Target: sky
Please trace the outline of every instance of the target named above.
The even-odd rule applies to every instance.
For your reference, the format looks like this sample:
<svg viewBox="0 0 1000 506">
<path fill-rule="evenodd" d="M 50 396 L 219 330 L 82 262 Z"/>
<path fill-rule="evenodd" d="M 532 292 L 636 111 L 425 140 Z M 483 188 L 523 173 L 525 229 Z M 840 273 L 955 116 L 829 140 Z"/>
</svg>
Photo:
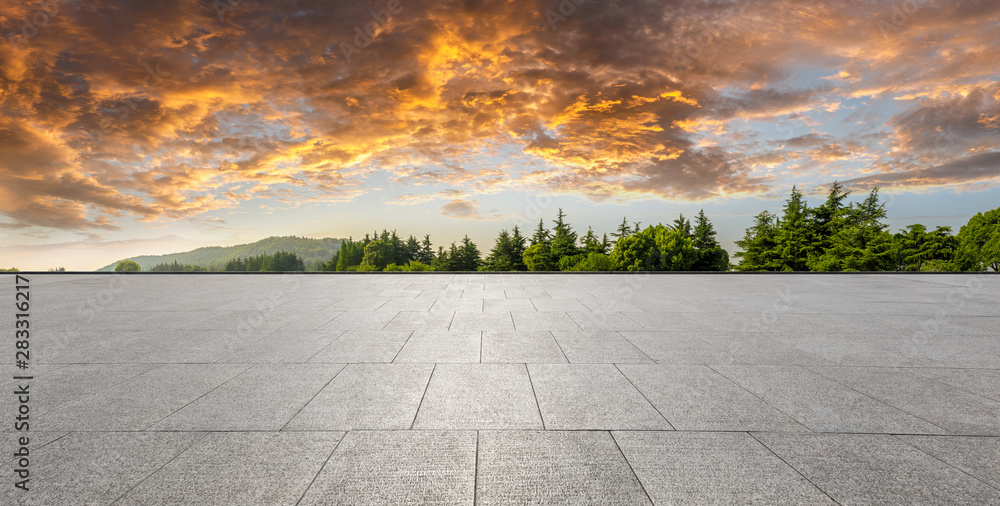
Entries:
<svg viewBox="0 0 1000 506">
<path fill-rule="evenodd" d="M 447 245 L 467 234 L 486 254 L 500 229 L 533 229 L 541 217 L 550 227 L 560 207 L 577 231 L 612 232 L 623 219 L 649 225 L 705 210 L 729 252 L 760 210 L 779 211 L 794 184 L 818 205 L 831 181 L 840 181 L 859 198 L 879 186 L 893 230 L 915 223 L 959 228 L 971 215 L 1000 206 L 1000 2 L 989 0 L 754 0 L 460 0 L 290 1 L 0 0 L 0 268 L 92 270 L 123 258 L 250 242 L 270 236 L 349 237 L 386 229 Z"/>
</svg>

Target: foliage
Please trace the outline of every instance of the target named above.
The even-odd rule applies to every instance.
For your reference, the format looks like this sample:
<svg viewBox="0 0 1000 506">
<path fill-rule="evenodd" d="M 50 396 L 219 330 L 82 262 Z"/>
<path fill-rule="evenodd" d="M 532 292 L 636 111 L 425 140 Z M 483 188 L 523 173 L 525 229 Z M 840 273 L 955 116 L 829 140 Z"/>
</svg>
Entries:
<svg viewBox="0 0 1000 506">
<path fill-rule="evenodd" d="M 721 246 L 716 239 L 716 231 L 702 209 L 695 218 L 695 222 L 691 237 L 692 245 L 698 253 L 698 257 L 690 269 L 694 271 L 729 271 L 729 255 Z"/>
<path fill-rule="evenodd" d="M 894 235 L 894 269 L 903 271 L 952 270 L 952 262 L 958 243 L 958 239 L 952 235 L 950 227 L 939 227 L 929 233 L 924 225 L 914 224 Z"/>
<path fill-rule="evenodd" d="M 522 259 L 525 239 L 521 236 L 516 226 L 515 227 L 513 236 L 506 230 L 502 230 L 496 240 L 496 244 L 479 269 L 485 271 L 522 271 L 527 270 Z"/>
<path fill-rule="evenodd" d="M 301 271 L 305 270 L 304 261 L 296 254 L 291 252 L 279 251 L 272 255 L 264 254 L 243 258 L 233 259 L 226 263 L 224 270 L 232 272 L 280 272 Z"/>
<path fill-rule="evenodd" d="M 419 271 L 431 271 L 435 270 L 431 266 L 416 260 L 414 260 L 404 265 L 398 265 L 394 263 L 388 265 L 382 270 L 385 272 L 396 272 Z"/>
<path fill-rule="evenodd" d="M 206 272 L 210 269 L 196 265 L 183 264 L 178 262 L 176 260 L 170 263 L 164 263 L 158 264 L 147 270 L 150 272 Z"/>
<path fill-rule="evenodd" d="M 544 227 L 544 220 L 540 218 L 538 226 L 535 231 L 531 239 L 531 244 L 532 246 L 543 243 L 548 243 L 551 237 L 551 233 Z"/>
<path fill-rule="evenodd" d="M 557 266 L 553 261 L 549 245 L 543 242 L 541 242 L 528 247 L 523 254 L 523 262 L 529 271 L 552 271 L 557 270 Z"/>
<path fill-rule="evenodd" d="M 577 234 L 573 230 L 571 226 L 564 221 L 565 215 L 560 207 L 558 211 L 557 219 L 555 221 L 554 234 L 551 240 L 550 247 L 550 253 L 554 261 L 558 263 L 565 257 L 571 257 L 577 254 L 577 249 L 576 245 L 577 239 Z"/>
<path fill-rule="evenodd" d="M 978 213 L 972 217 L 966 225 L 962 226 L 957 236 L 958 245 L 954 261 L 955 270 L 968 271 L 982 271 L 991 269 L 995 272 L 1000 270 L 1000 207 L 984 213 Z"/>
<path fill-rule="evenodd" d="M 363 269 L 366 270 L 381 270 L 390 263 L 395 263 L 393 247 L 391 243 L 380 240 L 374 240 L 365 245 L 363 250 L 364 252 L 361 265 L 374 267 L 374 269 Z"/>
<path fill-rule="evenodd" d="M 132 260 L 123 260 L 117 263 L 115 268 L 115 272 L 140 272 L 142 269 L 138 263 Z"/>
<path fill-rule="evenodd" d="M 608 271 L 612 270 L 612 263 L 610 257 L 605 254 L 597 252 L 592 252 L 587 254 L 586 254 L 584 259 L 566 270 L 571 271 Z"/>
<path fill-rule="evenodd" d="M 682 232 L 658 223 L 632 235 L 619 238 L 610 256 L 610 261 L 615 270 L 639 271 L 684 270 L 690 270 L 699 255 L 692 245 L 691 239 Z"/>
<path fill-rule="evenodd" d="M 10 268 L 0 268 L 0 272 L 19 272 L 21 271 L 17 268 L 12 268 L 14 267 Z"/>
</svg>

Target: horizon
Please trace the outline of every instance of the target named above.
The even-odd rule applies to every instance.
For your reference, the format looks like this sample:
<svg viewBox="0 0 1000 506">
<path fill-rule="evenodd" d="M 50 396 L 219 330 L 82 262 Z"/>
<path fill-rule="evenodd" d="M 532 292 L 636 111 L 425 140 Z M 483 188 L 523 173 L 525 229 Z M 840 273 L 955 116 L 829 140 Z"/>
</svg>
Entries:
<svg viewBox="0 0 1000 506">
<path fill-rule="evenodd" d="M 542 217 L 549 229 L 560 207 L 577 232 L 611 233 L 624 217 L 647 226 L 704 210 L 729 254 L 759 211 L 779 211 L 794 184 L 816 205 L 835 179 L 853 191 L 852 202 L 877 186 L 886 205 L 891 232 L 915 223 L 959 229 L 972 215 L 998 207 L 1000 183 L 1000 5 L 989 1 L 949 3 L 878 1 L 860 5 L 804 5 L 791 1 L 630 1 L 609 5 L 581 0 L 449 1 L 376 0 L 344 6 L 313 2 L 176 2 L 168 8 L 125 0 L 95 6 L 72 0 L 32 4 L 0 0 L 0 268 L 94 270 L 121 259 L 256 242 L 267 237 L 347 238 L 385 229 L 447 245 L 468 235 L 486 255 L 501 229 L 530 231 Z"/>
</svg>

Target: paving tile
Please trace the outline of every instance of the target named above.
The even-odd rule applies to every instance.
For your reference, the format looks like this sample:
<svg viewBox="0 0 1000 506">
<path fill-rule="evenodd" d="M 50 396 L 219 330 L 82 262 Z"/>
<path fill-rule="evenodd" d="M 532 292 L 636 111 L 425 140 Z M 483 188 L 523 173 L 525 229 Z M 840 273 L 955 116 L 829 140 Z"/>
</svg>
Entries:
<svg viewBox="0 0 1000 506">
<path fill-rule="evenodd" d="M 989 484 L 994 487 L 1000 489 L 1000 438 L 994 437 L 946 436 L 896 436 L 897 438 L 970 475 Z"/>
<path fill-rule="evenodd" d="M 67 435 L 41 448 L 36 446 L 38 437 L 32 428 L 29 492 L 15 488 L 10 481 L 0 489 L 0 504 L 109 504 L 203 437 L 203 433 L 121 432 L 78 432 Z"/>
<path fill-rule="evenodd" d="M 463 290 L 462 299 L 506 299 L 505 291 L 497 289 L 491 290 L 486 290 L 468 289 Z"/>
<path fill-rule="evenodd" d="M 540 297 L 536 299 L 531 299 L 531 303 L 537 311 L 568 311 L 583 312 L 590 311 L 590 309 L 574 298 L 560 299 Z"/>
<path fill-rule="evenodd" d="M 1000 370 L 992 369 L 964 369 L 942 368 L 914 368 L 909 371 L 981 396 L 1000 401 Z"/>
<path fill-rule="evenodd" d="M 647 356 L 659 363 L 676 364 L 727 364 L 740 363 L 735 357 L 699 338 L 697 334 L 682 332 L 650 332 L 620 332 L 621 335 L 629 341 Z"/>
<path fill-rule="evenodd" d="M 922 433 L 941 434 L 944 429 L 805 369 L 795 366 L 750 366 L 729 365 L 712 367 L 718 372 L 812 430 L 820 432 L 863 432 L 886 433 Z"/>
<path fill-rule="evenodd" d="M 308 487 L 344 433 L 227 432 L 209 434 L 119 500 L 119 504 L 296 504 Z"/>
<path fill-rule="evenodd" d="M 579 301 L 592 311 L 597 311 L 638 312 L 643 312 L 643 309 L 627 301 L 616 298 L 578 298 Z"/>
<path fill-rule="evenodd" d="M 251 366 L 244 364 L 166 364 L 131 379 L 126 383 L 73 403 L 68 404 L 50 414 L 42 423 L 38 430 L 98 430 L 105 431 L 128 430 L 143 430 L 243 372 Z"/>
<path fill-rule="evenodd" d="M 1000 436 L 1000 402 L 969 393 L 955 387 L 921 376 L 909 373 L 907 369 L 889 368 L 877 368 L 813 367 L 813 371 L 848 387 L 912 414 L 952 433 L 966 435 L 989 435 Z"/>
<path fill-rule="evenodd" d="M 446 312 L 482 312 L 484 303 L 483 299 L 436 299 L 430 309 L 433 312 L 441 311 Z"/>
<path fill-rule="evenodd" d="M 671 426 L 613 364 L 527 364 L 545 429 L 550 430 L 671 430 Z"/>
<path fill-rule="evenodd" d="M 707 431 L 781 431 L 790 432 L 809 431 L 805 427 L 707 366 L 691 365 L 686 366 L 676 365 L 620 364 L 618 368 L 670 423 L 676 430 Z"/>
<path fill-rule="evenodd" d="M 324 310 L 328 312 L 370 312 L 374 311 L 389 301 L 389 297 L 356 296 L 354 297 L 345 297 L 335 301 Z"/>
<path fill-rule="evenodd" d="M 279 430 L 297 413 L 343 368 L 343 364 L 263 364 L 255 366 L 184 407 L 152 426 L 150 430 L 213 431 L 258 431 Z"/>
<path fill-rule="evenodd" d="M 43 372 L 33 365 L 32 375 L 36 380 L 28 382 L 34 401 L 30 406 L 32 420 L 43 420 L 51 412 L 71 403 L 79 401 L 103 391 L 113 388 L 156 367 L 154 364 L 70 364 Z M 2 410 L 7 420 L 12 420 L 16 415 L 17 402 L 3 403 Z M 19 381 L 12 381 L 4 385 L 4 390 L 14 391 Z M 6 375 L 6 379 L 10 380 L 13 375 Z"/>
<path fill-rule="evenodd" d="M 514 331 L 514 326 L 510 312 L 458 312 L 456 313 L 449 329 L 453 331 L 487 330 L 494 331 Z"/>
<path fill-rule="evenodd" d="M 648 363 L 653 361 L 619 333 L 607 331 L 552 331 L 553 336 L 571 363 Z"/>
<path fill-rule="evenodd" d="M 419 330 L 414 332 L 395 358 L 394 362 L 415 362 L 438 363 L 456 362 L 463 363 L 480 363 L 481 349 L 481 331 L 423 331 Z"/>
<path fill-rule="evenodd" d="M 413 425 L 417 429 L 542 429 L 542 424 L 530 381 L 524 364 L 437 364 L 428 385 Z"/>
<path fill-rule="evenodd" d="M 641 331 L 646 329 L 643 326 L 618 311 L 600 311 L 572 312 L 567 313 L 584 331 Z"/>
<path fill-rule="evenodd" d="M 433 368 L 433 364 L 349 364 L 300 411 L 286 426 L 285 430 L 344 430 L 367 429 L 407 429 L 411 428 Z"/>
<path fill-rule="evenodd" d="M 704 433 L 653 431 L 630 432 L 630 431 L 612 433 L 624 455 L 648 494 L 656 504 L 835 504 L 831 499 L 747 433 Z"/>
<path fill-rule="evenodd" d="M 436 329 L 441 330 L 448 330 L 452 322 L 455 317 L 455 313 L 449 312 L 409 311 L 400 311 L 384 328 L 388 330 Z"/>
<path fill-rule="evenodd" d="M 519 331 L 515 332 L 499 331 L 485 331 L 482 336 L 482 363 L 566 363 L 567 359 L 550 331 Z"/>
<path fill-rule="evenodd" d="M 343 335 L 344 331 L 295 331 L 286 336 L 281 336 L 276 333 L 255 342 L 219 360 L 219 362 L 232 363 L 301 363 L 305 362 Z"/>
<path fill-rule="evenodd" d="M 512 311 L 511 313 L 515 326 L 515 330 L 522 331 L 545 330 L 580 330 L 579 326 L 566 312 L 552 311 Z"/>
<path fill-rule="evenodd" d="M 612 437 L 607 432 L 579 431 L 482 431 L 479 436 L 479 448 L 476 499 L 477 504 L 651 504 L 649 500 Z"/>
<path fill-rule="evenodd" d="M 925 453 L 889 435 L 851 434 L 826 435 L 822 434 L 800 435 L 773 433 L 762 433 L 755 436 L 786 462 L 839 503 L 846 504 L 994 504 L 1000 501 L 1000 491 Z"/>
<path fill-rule="evenodd" d="M 377 312 L 395 312 L 418 311 L 427 312 L 436 301 L 429 299 L 403 298 L 391 298 L 385 303 L 374 310 Z"/>
<path fill-rule="evenodd" d="M 473 504 L 475 494 L 477 435 L 475 431 L 352 431 L 345 436 L 302 499 L 301 505 L 324 504 Z"/>
<path fill-rule="evenodd" d="M 621 312 L 630 319 L 642 326 L 644 330 L 664 332 L 710 332 L 712 328 L 697 320 L 696 317 L 689 314 L 660 312 L 626 312 Z"/>
<path fill-rule="evenodd" d="M 533 303 L 526 297 L 521 299 L 488 299 L 484 300 L 483 309 L 484 312 L 500 312 L 523 311 L 537 311 Z"/>
<path fill-rule="evenodd" d="M 782 341 L 761 335 L 749 334 L 728 334 L 714 333 L 698 336 L 704 341 L 736 358 L 740 362 L 748 364 L 767 365 L 800 365 L 804 366 L 819 365 L 831 366 L 836 364 L 820 356 L 815 355 Z"/>
<path fill-rule="evenodd" d="M 328 331 L 341 330 L 380 330 L 386 326 L 397 314 L 392 312 L 356 311 L 345 311 L 325 324 L 319 327 L 318 330 Z"/>
</svg>

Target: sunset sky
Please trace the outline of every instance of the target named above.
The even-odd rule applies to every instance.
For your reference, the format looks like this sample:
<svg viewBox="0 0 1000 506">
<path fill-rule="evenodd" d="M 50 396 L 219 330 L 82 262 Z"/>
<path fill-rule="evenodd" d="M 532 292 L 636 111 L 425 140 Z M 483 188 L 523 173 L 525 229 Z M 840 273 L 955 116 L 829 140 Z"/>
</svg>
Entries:
<svg viewBox="0 0 1000 506">
<path fill-rule="evenodd" d="M 829 183 L 838 179 L 860 195 L 876 185 L 884 189 L 892 229 L 915 223 L 960 227 L 972 214 L 1000 206 L 1000 7 L 996 0 L 725 1 L 721 0 L 292 1 L 184 0 L 165 2 L 104 0 L 31 2 L 0 1 L 0 268 L 93 270 L 120 258 L 250 242 L 269 236 L 348 237 L 386 228 L 448 244 L 468 234 L 486 254 L 500 228 L 533 228 L 541 215 L 550 224 L 560 206 L 578 231 L 611 232 L 624 216 L 647 225 L 706 210 L 730 253 L 757 211 L 779 209 L 794 183 L 817 204 Z"/>
</svg>

